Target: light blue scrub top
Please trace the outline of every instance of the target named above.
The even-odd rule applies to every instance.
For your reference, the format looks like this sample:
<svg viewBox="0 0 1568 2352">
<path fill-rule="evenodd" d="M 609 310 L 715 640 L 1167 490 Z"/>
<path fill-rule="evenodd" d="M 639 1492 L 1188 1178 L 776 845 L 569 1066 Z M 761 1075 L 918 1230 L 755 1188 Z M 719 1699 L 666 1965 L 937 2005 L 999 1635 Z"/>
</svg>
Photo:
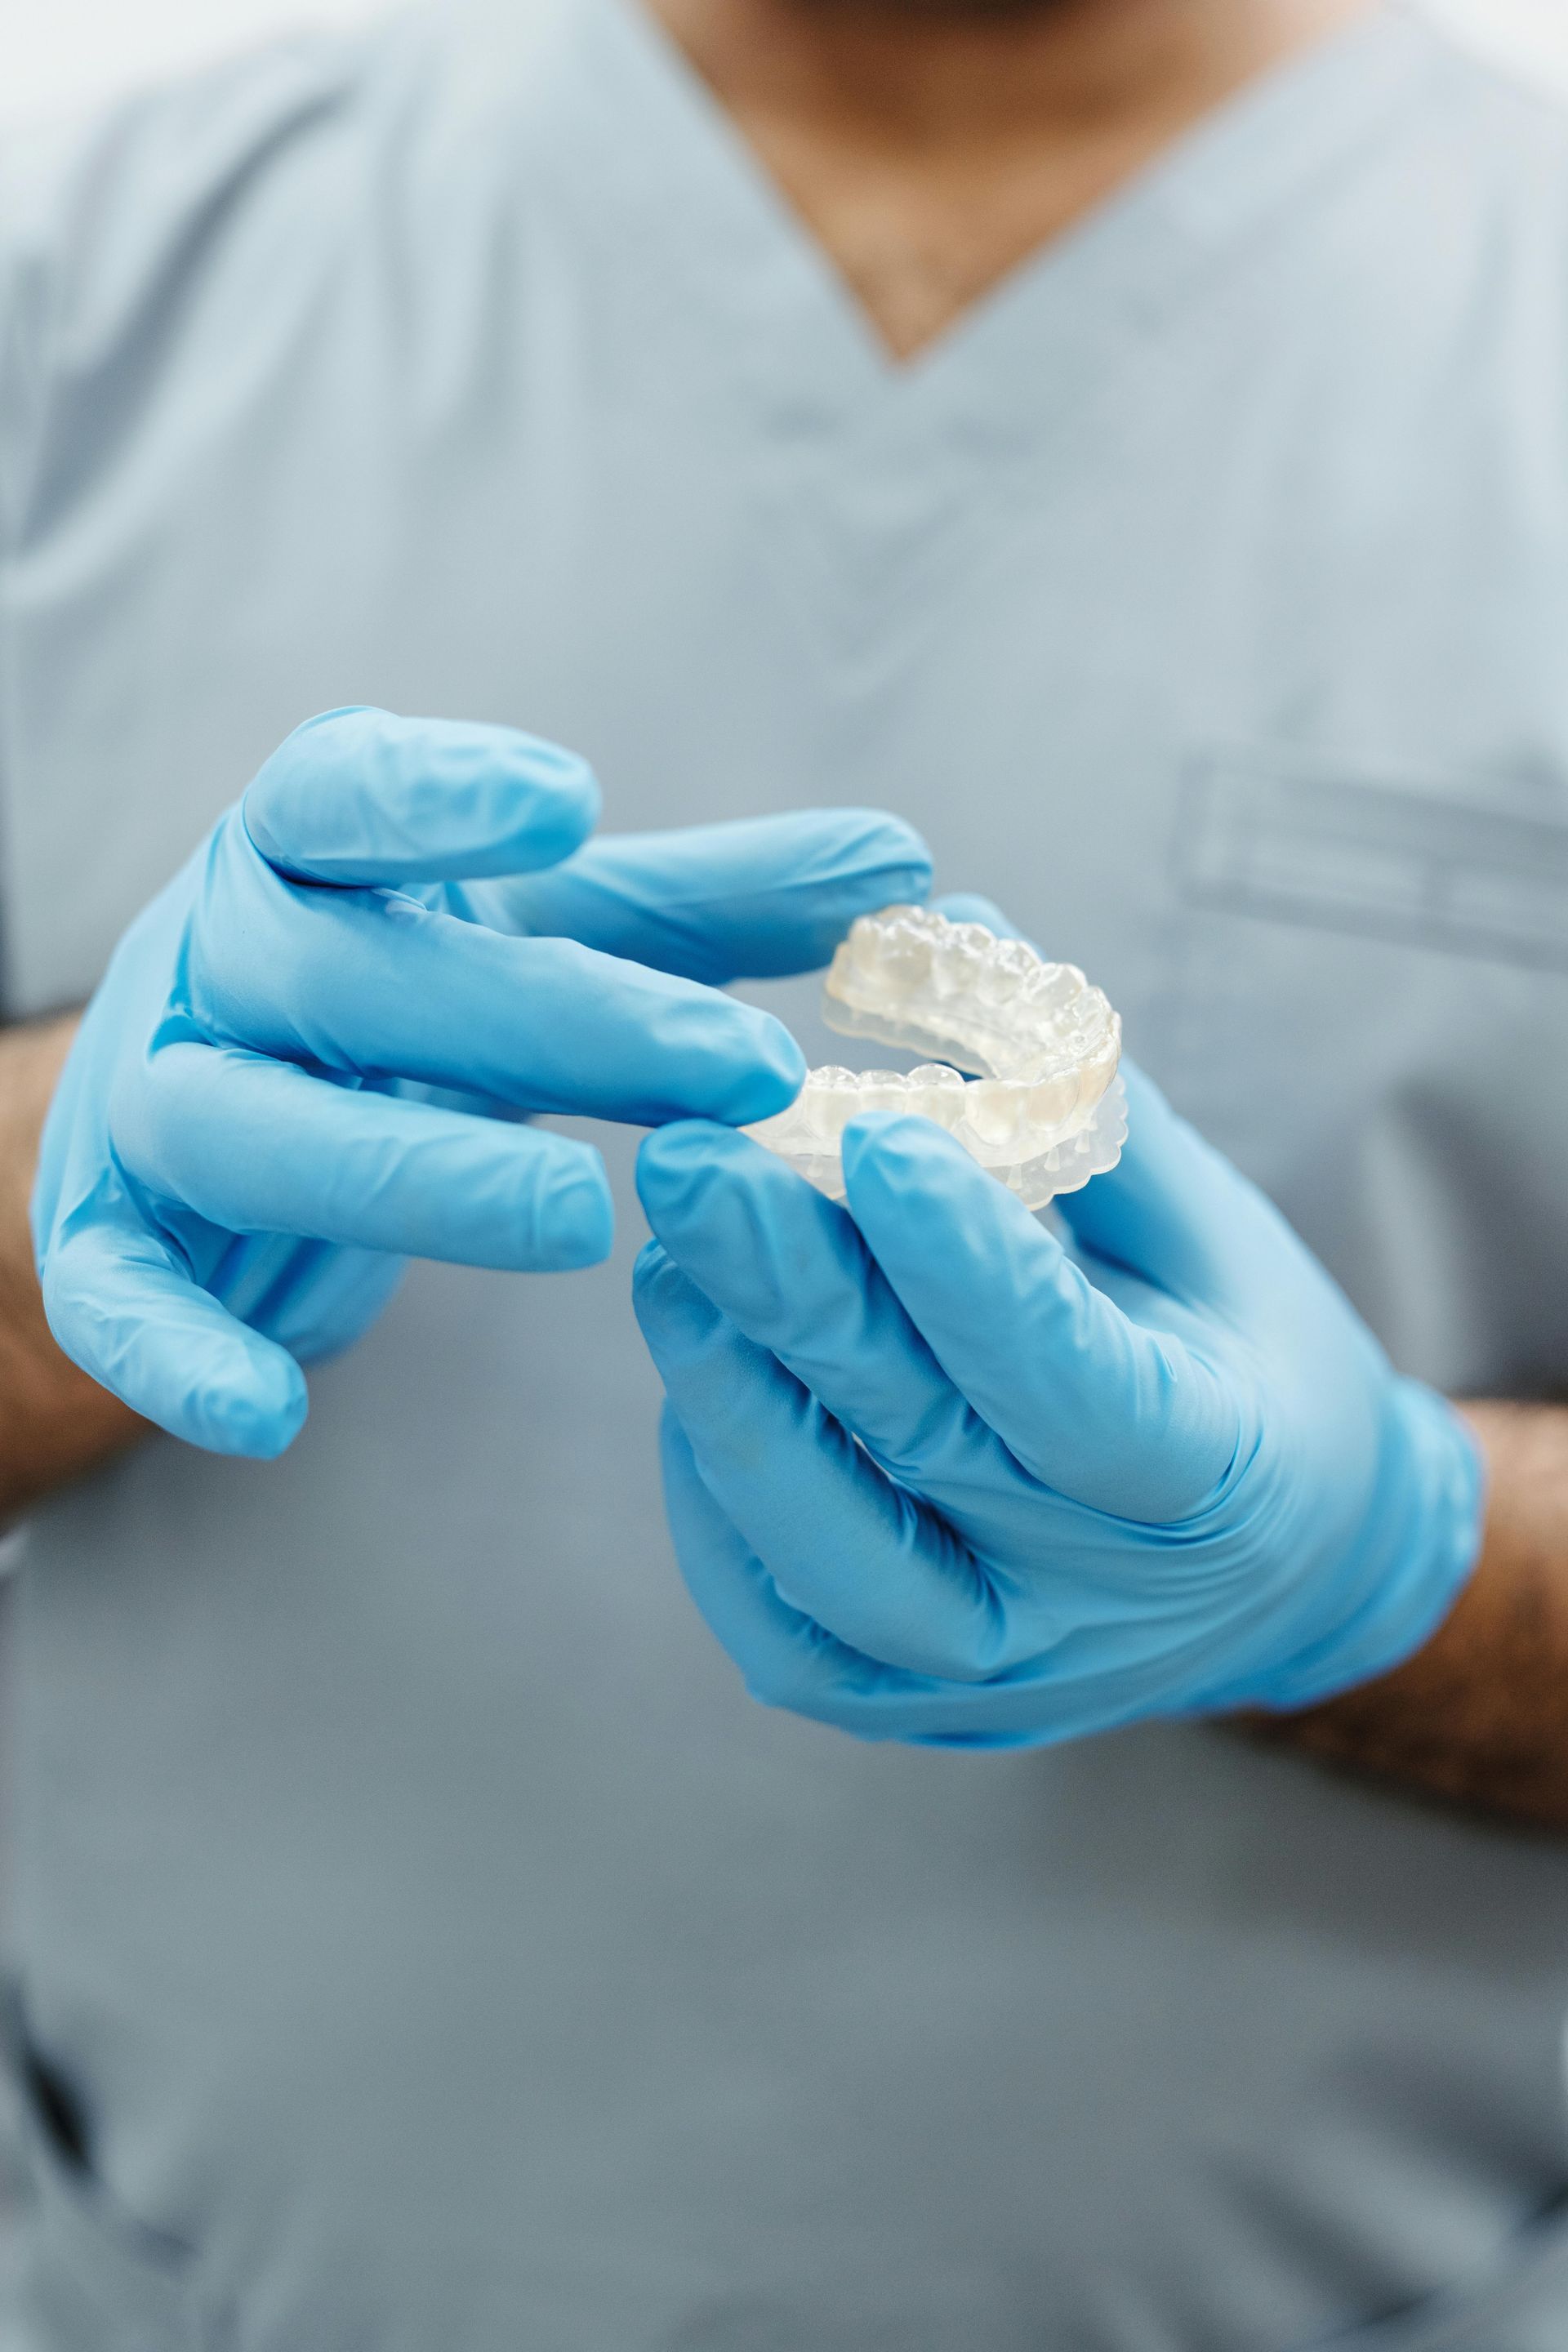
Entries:
<svg viewBox="0 0 1568 2352">
<path fill-rule="evenodd" d="M 980 887 L 1110 990 L 1134 1050 L 1283 1204 L 1408 1368 L 1454 1388 L 1539 1393 L 1568 1370 L 1568 128 L 1402 14 L 1370 20 L 1242 97 L 907 368 L 895 368 L 686 68 L 626 0 L 571 0 L 554 15 L 442 7 L 345 44 L 291 46 L 9 160 L 1 427 L 5 958 L 15 1013 L 77 997 L 123 922 L 301 715 L 348 700 L 517 721 L 579 746 L 602 770 L 611 823 L 643 825 L 847 799 L 899 808 L 931 835 L 944 885 Z M 663 1534 L 654 1462 L 656 1386 L 627 1314 L 630 1140 L 610 1139 L 626 1212 L 614 1266 L 542 1281 L 419 1268 L 370 1340 L 314 1379 L 310 1430 L 278 1466 L 237 1465 L 158 1444 L 39 1514 L 26 1542 L 16 1675 L 17 2054 L 33 2067 L 40 2191 L 12 2343 L 37 2352 L 1561 2352 L 1568 2340 L 1568 2145 L 1559 2042 L 1568 1994 L 1568 1861 L 1561 1846 L 1338 1779 L 1220 1730 L 1153 1728 L 1058 1753 L 984 1758 L 868 1747 L 752 1706 L 684 1597 Z"/>
</svg>

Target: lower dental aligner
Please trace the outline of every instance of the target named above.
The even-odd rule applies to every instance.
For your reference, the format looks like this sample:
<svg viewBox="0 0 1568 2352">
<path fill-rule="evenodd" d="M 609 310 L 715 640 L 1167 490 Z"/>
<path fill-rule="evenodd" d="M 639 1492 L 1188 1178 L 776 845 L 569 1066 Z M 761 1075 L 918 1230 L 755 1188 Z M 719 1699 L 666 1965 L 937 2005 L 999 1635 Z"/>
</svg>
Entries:
<svg viewBox="0 0 1568 2352">
<path fill-rule="evenodd" d="M 1033 1210 L 1116 1165 L 1126 1132 L 1124 1089 L 1118 1076 L 1121 1020 L 1077 967 L 1047 962 L 1021 941 L 999 939 L 979 923 L 952 923 L 931 910 L 895 906 L 858 919 L 836 954 L 825 984 L 824 1016 L 839 1032 L 946 1057 L 909 1073 L 816 1068 L 788 1110 L 746 1129 L 831 1197 L 844 1197 L 839 1139 L 851 1118 L 874 1108 L 911 1112 L 933 1118 Z"/>
</svg>

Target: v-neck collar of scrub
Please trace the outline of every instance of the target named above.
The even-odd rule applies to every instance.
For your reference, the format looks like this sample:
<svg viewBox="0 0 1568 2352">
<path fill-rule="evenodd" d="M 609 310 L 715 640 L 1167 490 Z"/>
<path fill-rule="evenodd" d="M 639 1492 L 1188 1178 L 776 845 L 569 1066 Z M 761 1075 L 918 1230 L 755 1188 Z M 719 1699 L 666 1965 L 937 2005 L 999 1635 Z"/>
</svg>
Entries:
<svg viewBox="0 0 1568 2352">
<path fill-rule="evenodd" d="M 803 562 L 795 584 L 834 640 L 889 631 L 895 608 L 936 602 L 937 584 L 962 572 L 960 541 L 977 539 L 1024 465 L 1202 282 L 1424 94 L 1444 44 L 1416 13 L 1394 0 L 1268 70 L 1178 137 L 1124 185 L 1013 270 L 923 351 L 902 362 L 889 354 L 847 284 L 704 81 L 638 0 L 569 0 L 577 88 L 557 152 L 590 210 L 637 225 L 637 262 L 657 270 L 665 330 L 685 311 L 706 367 L 730 383 L 759 421 L 760 522 Z"/>
</svg>

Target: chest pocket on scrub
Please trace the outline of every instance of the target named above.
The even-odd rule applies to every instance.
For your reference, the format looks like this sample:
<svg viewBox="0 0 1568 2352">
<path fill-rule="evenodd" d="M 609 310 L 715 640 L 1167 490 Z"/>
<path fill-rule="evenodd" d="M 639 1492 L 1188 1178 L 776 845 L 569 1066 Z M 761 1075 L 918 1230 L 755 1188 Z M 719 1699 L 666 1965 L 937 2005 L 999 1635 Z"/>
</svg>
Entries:
<svg viewBox="0 0 1568 2352">
<path fill-rule="evenodd" d="M 1450 1388 L 1474 1384 L 1527 1394 L 1556 1390 L 1568 1376 L 1561 1278 L 1568 1222 L 1559 1171 L 1568 1160 L 1568 1093 L 1560 1076 L 1568 1045 L 1568 783 L 1403 776 L 1328 752 L 1245 745 L 1200 751 L 1181 777 L 1171 850 L 1174 939 L 1163 1074 L 1181 1108 L 1270 1192 L 1407 1369 Z"/>
<path fill-rule="evenodd" d="M 1230 751 L 1203 756 L 1186 772 L 1178 842 L 1178 871 L 1184 896 L 1193 903 L 1464 954 L 1568 971 L 1568 795 L 1557 809 L 1537 814 L 1405 784 L 1354 777 L 1275 754 Z"/>
</svg>

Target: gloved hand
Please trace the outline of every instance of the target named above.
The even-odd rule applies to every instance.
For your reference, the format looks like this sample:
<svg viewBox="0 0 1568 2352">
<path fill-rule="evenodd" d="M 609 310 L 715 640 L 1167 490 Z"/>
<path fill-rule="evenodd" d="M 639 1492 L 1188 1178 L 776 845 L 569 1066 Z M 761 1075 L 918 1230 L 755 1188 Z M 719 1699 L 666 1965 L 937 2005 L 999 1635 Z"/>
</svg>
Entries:
<svg viewBox="0 0 1568 2352">
<path fill-rule="evenodd" d="M 507 1269 L 581 1267 L 608 1252 L 612 1210 L 599 1155 L 582 1144 L 515 1123 L 525 1111 L 571 1111 L 649 1123 L 689 1113 L 742 1122 L 784 1107 L 805 1074 L 795 1042 L 773 1018 L 697 984 L 820 964 L 855 912 L 925 889 L 924 846 L 902 824 L 865 811 L 825 812 L 581 845 L 598 812 L 593 775 L 574 756 L 507 729 L 410 720 L 358 709 L 324 715 L 291 735 L 181 873 L 127 932 L 83 1021 L 47 1121 L 32 1209 L 46 1313 L 59 1345 L 102 1384 L 173 1433 L 216 1451 L 270 1456 L 288 1445 L 307 1412 L 300 1364 L 353 1339 L 386 1302 L 406 1254 Z"/>
<path fill-rule="evenodd" d="M 1120 1168 L 1058 1203 L 1075 1243 L 1070 1253 L 934 1123 L 886 1112 L 854 1120 L 843 1139 L 848 1214 L 746 1139 L 707 1124 L 673 1124 L 643 1144 L 638 1185 L 655 1236 L 637 1267 L 637 1311 L 668 1391 L 663 1453 L 668 1505 L 680 1566 L 699 1607 L 758 1697 L 868 1738 L 994 1747 L 1058 1741 L 1144 1717 L 1301 1706 L 1390 1669 L 1428 1638 L 1463 1586 L 1479 1548 L 1481 1477 L 1466 1425 L 1440 1397 L 1395 1373 L 1342 1296 L 1268 1202 L 1126 1066 L 1131 1133 Z"/>
</svg>

